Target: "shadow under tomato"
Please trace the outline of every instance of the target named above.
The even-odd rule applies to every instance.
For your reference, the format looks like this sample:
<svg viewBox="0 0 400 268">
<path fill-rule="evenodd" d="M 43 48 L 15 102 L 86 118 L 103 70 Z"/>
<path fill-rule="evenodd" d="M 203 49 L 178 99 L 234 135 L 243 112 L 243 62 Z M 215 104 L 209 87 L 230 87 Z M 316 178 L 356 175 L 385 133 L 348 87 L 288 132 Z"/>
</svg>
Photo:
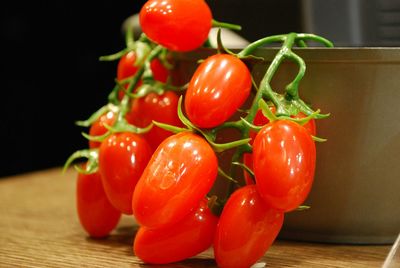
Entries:
<svg viewBox="0 0 400 268">
<path fill-rule="evenodd" d="M 121 247 L 128 248 L 129 250 L 129 255 L 131 255 L 132 254 L 131 249 L 132 244 L 133 246 L 133 241 L 137 231 L 139 227 L 137 225 L 131 224 L 128 225 L 123 223 L 124 224 L 117 226 L 117 227 L 114 231 L 107 236 L 103 238 L 97 238 L 87 237 L 86 239 L 89 243 L 93 243 L 114 247 Z"/>
<path fill-rule="evenodd" d="M 217 267 L 216 263 L 213 259 L 207 258 L 209 259 L 205 258 L 194 257 L 180 262 L 163 265 L 145 264 L 140 264 L 139 267 L 148 268 L 167 268 L 171 267 L 178 268 L 186 268 L 191 267 L 189 268 L 196 267 L 202 268 L 205 267 Z"/>
</svg>

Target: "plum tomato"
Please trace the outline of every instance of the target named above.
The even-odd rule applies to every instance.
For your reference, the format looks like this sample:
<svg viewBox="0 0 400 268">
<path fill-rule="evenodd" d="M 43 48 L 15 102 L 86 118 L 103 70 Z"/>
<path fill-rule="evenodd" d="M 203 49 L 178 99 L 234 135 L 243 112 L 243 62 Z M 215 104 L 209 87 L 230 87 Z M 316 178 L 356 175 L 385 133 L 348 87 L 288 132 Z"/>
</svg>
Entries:
<svg viewBox="0 0 400 268">
<path fill-rule="evenodd" d="M 154 120 L 163 123 L 180 127 L 183 126 L 177 114 L 178 95 L 171 91 L 167 91 L 161 95 L 155 93 L 151 93 L 141 98 L 137 98 L 132 101 L 131 110 L 127 117 L 128 122 L 138 127 L 147 127 Z M 151 130 L 143 135 L 154 151 L 162 141 L 173 134 L 172 132 L 162 129 L 154 125 Z"/>
<path fill-rule="evenodd" d="M 139 224 L 151 228 L 160 228 L 164 226 L 170 226 L 182 219 L 198 206 L 199 203 L 209 191 L 212 187 L 216 178 L 218 170 L 217 158 L 213 150 L 206 140 L 196 134 L 189 132 L 182 132 L 169 137 L 161 143 L 154 153 L 136 186 L 133 196 L 132 206 L 133 210 L 133 214 Z"/>
<path fill-rule="evenodd" d="M 253 145 L 253 165 L 257 189 L 264 200 L 273 207 L 287 212 L 295 209 L 304 202 L 312 186 L 316 162 L 316 151 L 315 144 L 309 132 L 302 126 L 294 122 L 287 120 L 277 120 L 266 125 L 260 130 L 255 139 Z"/>
<path fill-rule="evenodd" d="M 196 49 L 203 45 L 207 38 L 212 25 L 212 16 L 210 8 L 204 0 L 149 0 L 142 7 L 139 14 L 139 19 L 142 30 L 146 35 L 150 39 L 156 43 L 174 51 L 188 51 Z"/>
<path fill-rule="evenodd" d="M 132 214 L 132 196 L 135 186 L 148 162 L 151 156 L 152 151 L 146 140 L 137 134 L 125 132 L 127 133 L 116 133 L 111 135 L 101 143 L 99 150 L 99 169 L 106 194 L 113 206 L 125 214 Z"/>
<path fill-rule="evenodd" d="M 185 108 L 188 118 L 197 126 L 203 128 L 211 128 L 219 125 L 231 117 L 249 96 L 252 84 L 250 72 L 245 64 L 241 60 L 234 56 L 227 54 L 216 54 L 203 61 L 196 70 L 191 79 L 185 97 Z"/>
<path fill-rule="evenodd" d="M 99 173 L 85 174 L 79 173 L 77 179 L 76 198 L 77 210 L 80 223 L 87 233 L 92 237 L 99 238 L 107 236 L 115 228 L 119 221 L 121 214 L 117 209 L 113 207 L 106 196 Z"/>
<path fill-rule="evenodd" d="M 214 243 L 214 254 L 218 267 L 250 267 L 262 257 L 274 241 L 279 233 L 283 223 L 284 216 L 283 212 L 275 209 L 266 204 L 260 196 L 255 185 L 249 185 L 236 190 L 229 198 L 224 207 L 218 223 Z"/>
<path fill-rule="evenodd" d="M 121 81 L 126 78 L 133 76 L 137 72 L 139 68 L 136 63 L 137 58 L 135 51 L 131 51 L 126 54 L 120 58 L 118 62 L 117 69 L 117 81 Z M 158 58 L 154 58 L 150 63 L 150 68 L 153 74 L 154 79 L 160 82 L 164 83 L 168 80 L 169 73 L 168 69 L 164 66 Z M 119 91 L 118 96 L 121 100 L 124 95 L 124 91 Z M 142 81 L 139 81 L 136 88 L 142 84 Z M 128 88 L 127 84 L 124 88 Z"/>
<path fill-rule="evenodd" d="M 108 111 L 108 112 L 100 116 L 91 126 L 89 130 L 89 135 L 92 136 L 100 136 L 106 133 L 108 131 L 107 130 L 104 125 L 106 124 L 107 125 L 111 126 L 114 124 L 115 120 L 115 116 L 113 112 L 112 111 Z M 89 148 L 97 148 L 99 147 L 101 143 L 96 141 L 93 141 L 89 140 Z"/>
<path fill-rule="evenodd" d="M 264 116 L 261 110 L 258 110 L 254 118 L 253 124 L 257 126 L 261 126 L 265 125 L 269 123 L 269 119 Z M 315 119 L 310 119 L 307 123 L 303 125 L 309 133 L 311 135 L 315 136 L 316 134 L 316 126 Z M 304 113 L 300 112 L 296 115 L 290 117 L 297 119 L 305 118 L 306 116 Z M 250 143 L 252 144 L 254 140 L 257 133 L 253 131 L 250 131 L 250 138 L 252 138 L 251 142 Z M 276 108 L 274 106 L 270 106 L 270 110 L 274 113 L 276 112 Z"/>
<path fill-rule="evenodd" d="M 155 58 L 150 63 L 150 67 L 153 74 L 154 79 L 157 81 L 164 83 L 166 83 L 168 79 L 169 75 L 169 71 L 162 63 L 159 59 Z"/>
<path fill-rule="evenodd" d="M 218 217 L 212 214 L 207 205 L 207 199 L 205 198 L 200 202 L 200 206 L 174 225 L 169 227 L 154 229 L 141 226 L 136 235 L 133 246 L 135 255 L 145 262 L 153 264 L 165 264 L 180 261 L 196 255 L 202 252 L 211 246 L 214 239 L 215 230 L 218 222 Z"/>
<path fill-rule="evenodd" d="M 269 123 L 269 119 L 264 116 L 261 110 L 258 110 L 254 118 L 253 123 L 253 124 L 257 126 L 261 126 L 265 125 Z M 303 125 L 310 134 L 311 135 L 315 136 L 316 134 L 316 124 L 314 119 L 310 119 L 307 123 Z M 244 153 L 243 158 L 244 164 L 252 170 L 253 170 L 253 157 L 251 153 Z M 250 176 L 245 170 L 244 173 L 244 177 L 246 184 L 252 184 L 253 180 Z M 255 131 L 250 131 L 249 135 L 251 139 L 250 144 L 252 145 L 257 134 Z M 307 116 L 303 113 L 301 112 L 294 116 L 290 117 L 300 119 L 306 117 Z M 274 106 L 270 106 L 270 109 L 274 114 L 276 110 Z"/>
</svg>

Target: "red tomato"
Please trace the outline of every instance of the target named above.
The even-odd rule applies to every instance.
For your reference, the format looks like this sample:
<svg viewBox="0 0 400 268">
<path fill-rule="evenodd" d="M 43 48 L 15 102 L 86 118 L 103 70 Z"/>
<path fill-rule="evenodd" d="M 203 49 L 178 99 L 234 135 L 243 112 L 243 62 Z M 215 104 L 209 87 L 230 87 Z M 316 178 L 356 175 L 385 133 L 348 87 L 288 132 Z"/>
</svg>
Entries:
<svg viewBox="0 0 400 268">
<path fill-rule="evenodd" d="M 139 69 L 136 65 L 136 53 L 135 51 L 131 51 L 129 52 L 123 56 L 122 56 L 118 62 L 117 69 L 117 80 L 122 80 L 129 77 L 134 75 L 138 70 Z"/>
<path fill-rule="evenodd" d="M 120 81 L 126 78 L 133 76 L 137 72 L 139 68 L 136 64 L 137 57 L 135 51 L 131 51 L 126 54 L 120 58 L 117 67 L 117 80 Z M 150 62 L 150 67 L 153 73 L 154 79 L 163 83 L 167 81 L 169 74 L 169 72 L 159 59 L 156 58 Z M 124 91 L 119 91 L 119 100 L 124 96 Z M 140 86 L 142 83 L 142 81 L 139 81 L 136 87 Z M 124 88 L 128 88 L 127 84 Z"/>
<path fill-rule="evenodd" d="M 105 191 L 110 201 L 117 209 L 126 214 L 132 214 L 132 196 L 135 186 L 141 175 L 151 156 L 152 151 L 146 140 L 142 137 L 136 134 L 130 133 L 117 133 L 111 135 L 105 140 L 102 143 L 99 150 L 99 171 L 101 175 Z"/>
<path fill-rule="evenodd" d="M 199 203 L 210 190 L 216 178 L 218 168 L 216 155 L 210 145 L 201 137 L 190 132 L 182 132 L 169 137 L 163 141 L 154 153 L 135 188 L 132 205 L 134 215 L 139 224 L 143 225 L 150 228 L 159 228 L 163 226 L 170 226 L 184 218 L 191 211 L 197 207 Z"/>
<path fill-rule="evenodd" d="M 226 54 L 217 54 L 208 58 L 203 62 L 199 66 L 192 77 L 187 90 L 185 100 L 185 107 L 188 118 L 198 127 L 209 128 L 217 126 L 225 121 L 236 112 L 239 107 L 243 104 L 249 95 L 252 86 L 250 73 L 247 67 L 241 60 L 234 56 Z"/>
<path fill-rule="evenodd" d="M 276 238 L 282 226 L 284 217 L 283 212 L 277 210 L 267 205 L 262 199 L 258 193 L 255 185 L 248 185 L 237 190 L 231 195 L 223 209 L 217 228 L 214 243 L 214 254 L 218 267 L 249 267 L 258 261 L 265 253 Z"/>
<path fill-rule="evenodd" d="M 130 123 L 138 127 L 146 127 L 154 120 L 159 122 L 177 126 L 183 126 L 177 114 L 178 97 L 173 91 L 166 91 L 162 96 L 152 92 L 144 97 L 133 100 L 130 112 L 127 119 Z M 155 126 L 153 126 L 151 130 L 143 135 L 144 136 L 152 148 L 154 151 L 162 141 L 174 133 Z"/>
<path fill-rule="evenodd" d="M 152 71 L 154 79 L 160 82 L 165 83 L 166 83 L 169 75 L 169 70 L 162 64 L 160 60 L 156 58 L 150 62 L 150 67 Z"/>
<path fill-rule="evenodd" d="M 122 56 L 118 62 L 117 69 L 117 80 L 120 81 L 124 79 L 132 76 L 137 72 L 139 68 L 136 64 L 136 60 L 137 58 L 136 53 L 135 51 L 131 51 L 129 52 L 123 56 Z M 124 93 L 121 89 L 118 93 L 118 96 L 120 100 L 124 97 Z M 139 86 L 143 83 L 140 80 L 136 86 L 137 87 Z M 129 88 L 129 84 L 125 84 L 125 89 Z"/>
<path fill-rule="evenodd" d="M 178 51 L 188 51 L 193 50 L 203 45 L 207 38 L 212 25 L 212 15 L 210 9 L 204 0 L 150 0 L 145 3 L 140 11 L 140 24 L 143 32 L 153 41 L 171 50 Z"/>
<path fill-rule="evenodd" d="M 104 134 L 108 131 L 107 130 L 104 125 L 106 124 L 107 125 L 111 126 L 113 125 L 115 120 L 115 116 L 113 112 L 109 111 L 98 118 L 91 126 L 89 130 L 89 135 L 92 136 L 99 136 Z M 89 140 L 89 148 L 95 148 L 99 147 L 101 143 L 100 142 L 92 141 Z"/>
<path fill-rule="evenodd" d="M 254 118 L 253 124 L 257 126 L 261 126 L 265 125 L 269 123 L 269 119 L 264 116 L 261 110 L 258 110 Z M 303 125 L 311 135 L 315 136 L 316 134 L 316 124 L 314 119 L 310 119 L 305 125 Z M 253 158 L 252 154 L 246 152 L 243 156 L 243 160 L 245 165 L 249 167 L 252 171 L 253 169 Z M 246 184 L 253 184 L 253 180 L 250 176 L 245 170 L 244 173 L 244 177 Z M 255 138 L 257 134 L 255 131 L 250 131 L 249 135 L 251 139 L 250 144 L 253 144 Z M 295 116 L 291 116 L 294 118 L 298 118 L 298 119 L 306 117 L 306 115 L 301 112 Z M 270 109 L 274 114 L 276 110 L 276 108 L 275 107 L 271 106 Z"/>
<path fill-rule="evenodd" d="M 121 214 L 118 210 L 113 207 L 107 198 L 103 188 L 100 176 L 97 172 L 92 174 L 78 174 L 77 183 L 77 211 L 80 222 L 83 227 L 90 236 L 98 238 L 107 236 L 116 226 L 118 224 Z"/>
<path fill-rule="evenodd" d="M 155 264 L 165 264 L 180 261 L 189 258 L 198 254 L 210 247 L 213 241 L 216 227 L 218 222 L 218 218 L 212 214 L 207 205 L 207 198 L 200 202 L 200 207 L 193 211 L 179 222 L 172 226 L 165 228 L 153 229 L 145 227 L 141 227 L 137 233 L 134 242 L 134 251 L 135 255 L 145 262 Z"/>
<path fill-rule="evenodd" d="M 261 110 L 258 110 L 254 118 L 253 124 L 257 126 L 261 126 L 265 125 L 269 123 L 269 119 L 264 116 Z M 303 125 L 311 135 L 315 136 L 316 134 L 316 126 L 315 119 L 310 119 L 307 123 Z M 299 119 L 307 117 L 304 113 L 300 112 L 295 116 L 290 116 L 293 118 Z M 250 131 L 250 138 L 252 138 L 252 139 L 250 143 L 252 144 L 254 140 L 257 133 L 253 131 Z M 276 112 L 276 108 L 272 106 L 271 105 L 270 110 L 274 113 Z"/>
<path fill-rule="evenodd" d="M 253 144 L 253 160 L 254 170 L 257 188 L 261 196 L 267 203 L 276 208 L 285 211 L 290 211 L 297 208 L 306 198 L 311 188 L 313 181 L 316 159 L 316 151 L 315 144 L 309 133 L 303 126 L 288 120 L 278 120 L 264 126 L 257 135 Z"/>
</svg>

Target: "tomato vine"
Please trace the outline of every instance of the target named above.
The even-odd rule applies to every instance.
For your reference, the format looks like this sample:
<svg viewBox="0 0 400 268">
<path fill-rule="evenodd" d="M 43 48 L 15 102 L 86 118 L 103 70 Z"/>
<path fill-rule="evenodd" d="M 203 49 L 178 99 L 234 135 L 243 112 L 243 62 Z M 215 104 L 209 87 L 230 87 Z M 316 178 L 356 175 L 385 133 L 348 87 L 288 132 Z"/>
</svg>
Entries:
<svg viewBox="0 0 400 268">
<path fill-rule="evenodd" d="M 165 263 L 179 261 L 197 254 L 213 244 L 217 264 L 223 266 L 251 266 L 262 256 L 278 235 L 285 213 L 308 208 L 303 204 L 313 184 L 316 156 L 315 141 L 320 142 L 326 140 L 315 136 L 315 121 L 330 116 L 313 109 L 301 99 L 299 89 L 306 70 L 306 62 L 292 49 L 296 47 L 306 48 L 309 41 L 331 48 L 333 43 L 323 37 L 307 33 L 292 33 L 269 36 L 251 43 L 236 53 L 224 47 L 220 30 L 217 37 L 218 48 L 212 48 L 213 55 L 201 60 L 190 80 L 185 85 L 175 85 L 171 75 L 174 71 L 174 53 L 184 53 L 209 45 L 207 38 L 210 27 L 223 27 L 239 31 L 240 26 L 216 21 L 204 0 L 148 0 L 140 12 L 140 21 L 144 32 L 134 41 L 132 28 L 126 31 L 125 48 L 113 54 L 99 57 L 99 61 L 118 61 L 117 77 L 106 103 L 85 120 L 75 122 L 78 126 L 90 128 L 81 134 L 89 140 L 89 148 L 74 152 L 66 161 L 65 169 L 81 158 L 87 159 L 85 166 L 75 165 L 82 179 L 89 180 L 90 174 L 100 179 L 105 193 L 97 189 L 98 197 L 108 201 L 117 212 L 105 230 L 98 230 L 80 209 L 79 215 L 85 219 L 84 226 L 92 236 L 106 236 L 115 226 L 120 214 L 133 214 L 140 226 L 133 248 L 134 253 L 147 263 Z M 258 85 L 253 78 L 247 60 L 265 61 L 253 55 L 256 50 L 267 45 L 281 44 Z M 298 70 L 293 80 L 288 83 L 282 94 L 272 88 L 271 81 L 285 60 L 295 63 Z M 218 175 L 228 180 L 229 189 L 224 196 L 212 191 Z M 220 143 L 219 137 L 228 129 L 238 132 L 240 137 Z M 217 157 L 227 151 L 231 152 L 228 170 L 224 170 Z M 204 232 L 200 245 L 189 238 Z M 186 14 L 195 4 L 198 13 L 189 18 Z M 79 200 L 85 199 L 81 196 L 90 192 L 89 187 L 79 192 Z M 252 232 L 252 225 L 262 226 L 260 233 Z M 230 249 L 229 244 L 237 244 L 242 253 Z M 245 231 L 239 231 L 237 224 L 247 226 Z M 250 108 L 243 110 L 244 103 L 250 100 Z M 240 118 L 230 120 L 239 113 Z M 97 217 L 108 217 L 100 213 Z M 85 203 L 86 208 L 93 205 Z"/>
</svg>

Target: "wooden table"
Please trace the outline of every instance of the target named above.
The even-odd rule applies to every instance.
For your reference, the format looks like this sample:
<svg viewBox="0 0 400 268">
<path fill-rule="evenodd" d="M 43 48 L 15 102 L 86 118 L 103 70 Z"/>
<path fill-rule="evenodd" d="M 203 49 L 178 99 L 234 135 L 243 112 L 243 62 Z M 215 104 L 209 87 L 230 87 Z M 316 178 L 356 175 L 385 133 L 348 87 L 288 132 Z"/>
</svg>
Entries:
<svg viewBox="0 0 400 268">
<path fill-rule="evenodd" d="M 157 267 L 144 264 L 132 254 L 132 243 L 136 227 L 132 217 L 124 216 L 117 228 L 107 239 L 97 240 L 88 238 L 80 225 L 76 214 L 74 193 L 75 189 L 76 175 L 74 169 L 70 169 L 63 175 L 60 168 L 53 169 L 0 179 L 0 267 Z M 389 251 L 391 246 L 360 246 L 305 243 L 286 241 L 276 241 L 261 261 L 266 263 L 268 267 L 380 267 Z M 163 267 L 216 267 L 211 249 L 195 257 L 178 264 Z"/>
</svg>

